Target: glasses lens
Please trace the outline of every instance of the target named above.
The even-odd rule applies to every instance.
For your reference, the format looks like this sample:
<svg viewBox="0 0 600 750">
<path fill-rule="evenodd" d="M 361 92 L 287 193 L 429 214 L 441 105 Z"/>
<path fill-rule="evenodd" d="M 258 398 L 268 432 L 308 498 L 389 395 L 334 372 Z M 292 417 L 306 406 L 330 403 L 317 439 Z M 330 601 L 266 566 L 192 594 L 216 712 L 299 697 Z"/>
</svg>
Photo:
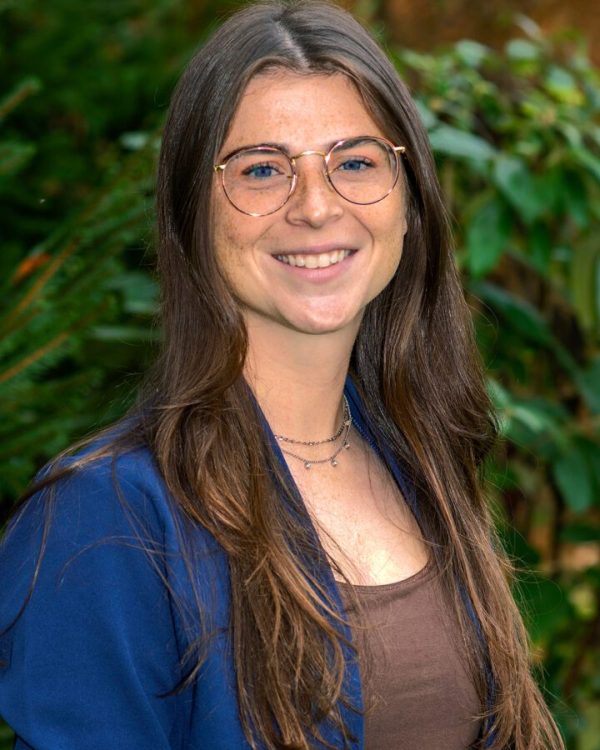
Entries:
<svg viewBox="0 0 600 750">
<path fill-rule="evenodd" d="M 229 159 L 223 173 L 223 185 L 229 199 L 241 211 L 249 214 L 264 215 L 274 212 L 284 204 L 288 197 L 291 188 L 293 172 L 290 161 L 285 154 L 277 149 L 262 147 L 260 148 L 243 150 Z"/>
<path fill-rule="evenodd" d="M 364 138 L 360 139 L 351 139 L 341 142 L 332 151 L 327 164 L 331 182 L 338 193 L 348 201 L 359 204 L 367 204 L 376 202 L 384 198 L 394 187 L 398 174 L 398 162 L 395 152 L 386 142 L 373 138 Z"/>
</svg>

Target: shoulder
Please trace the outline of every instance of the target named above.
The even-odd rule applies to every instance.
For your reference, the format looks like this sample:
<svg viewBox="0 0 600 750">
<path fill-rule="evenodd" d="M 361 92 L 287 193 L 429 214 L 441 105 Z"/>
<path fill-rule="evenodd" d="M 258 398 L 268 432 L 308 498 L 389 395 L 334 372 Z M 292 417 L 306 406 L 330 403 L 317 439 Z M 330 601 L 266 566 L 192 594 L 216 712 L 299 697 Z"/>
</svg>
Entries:
<svg viewBox="0 0 600 750">
<path fill-rule="evenodd" d="M 137 497 L 151 498 L 159 505 L 168 501 L 168 493 L 163 479 L 150 449 L 146 447 L 106 451 L 101 443 L 92 443 L 86 449 L 65 458 L 55 465 L 58 470 L 64 470 L 68 473 L 58 480 L 57 486 L 59 493 L 67 495 L 82 494 L 82 490 L 87 490 L 95 495 L 111 497 L 124 492 L 133 499 Z M 48 474 L 48 467 L 41 473 L 45 479 Z"/>
<path fill-rule="evenodd" d="M 35 747 L 138 747 L 171 748 L 168 739 L 180 717 L 181 699 L 167 696 L 181 678 L 181 657 L 189 643 L 174 610 L 171 593 L 181 582 L 172 574 L 175 542 L 169 530 L 173 523 L 168 494 L 148 451 L 143 450 L 95 459 L 89 450 L 63 460 L 58 468 L 70 471 L 34 494 L 16 515 L 0 548 L 0 714 Z"/>
<path fill-rule="evenodd" d="M 153 468 L 150 456 L 144 451 L 116 457 L 109 456 L 93 459 L 94 445 L 84 452 L 61 459 L 42 470 L 33 484 L 34 493 L 25 501 L 11 520 L 0 545 L 0 575 L 15 605 L 25 597 L 33 581 L 51 583 L 47 573 L 52 572 L 52 581 L 58 584 L 71 560 L 86 564 L 92 559 L 100 571 L 108 558 L 107 550 L 119 540 L 124 541 L 142 534 L 158 539 L 162 537 L 162 520 L 161 503 L 164 499 L 158 474 Z M 10 603 L 4 596 L 2 609 Z"/>
<path fill-rule="evenodd" d="M 183 562 L 186 558 L 185 549 L 193 559 L 211 560 L 220 570 L 222 555 L 213 537 L 205 530 L 185 519 L 169 492 L 150 451 L 143 448 L 97 457 L 98 444 L 92 444 L 83 451 L 68 457 L 42 471 L 38 478 L 42 483 L 56 475 L 57 479 L 44 485 L 28 499 L 12 520 L 0 545 L 0 578 L 6 594 L 0 603 L 0 625 L 16 616 L 33 583 L 41 593 L 50 596 L 67 587 L 74 591 L 90 585 L 97 590 L 108 586 L 114 593 L 128 585 L 131 594 L 172 586 L 181 587 L 189 577 Z"/>
<path fill-rule="evenodd" d="M 97 455 L 101 445 L 93 443 L 81 452 L 62 458 L 45 467 L 33 482 L 33 495 L 26 500 L 10 522 L 3 542 L 6 546 L 14 535 L 37 536 L 43 526 L 46 535 L 50 532 L 73 542 L 78 539 L 144 527 L 160 535 L 162 526 L 169 522 L 172 501 L 149 450 L 141 449 L 115 454 Z"/>
</svg>

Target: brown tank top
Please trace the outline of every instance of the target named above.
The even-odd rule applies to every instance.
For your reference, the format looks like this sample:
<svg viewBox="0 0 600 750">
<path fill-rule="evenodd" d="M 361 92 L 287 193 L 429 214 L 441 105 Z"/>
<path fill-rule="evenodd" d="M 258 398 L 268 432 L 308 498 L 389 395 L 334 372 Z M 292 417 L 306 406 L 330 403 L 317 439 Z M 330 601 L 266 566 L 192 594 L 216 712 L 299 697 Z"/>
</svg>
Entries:
<svg viewBox="0 0 600 750">
<path fill-rule="evenodd" d="M 481 710 L 480 702 L 461 653 L 454 639 L 458 625 L 439 583 L 431 557 L 425 567 L 413 576 L 398 582 L 384 585 L 351 587 L 347 584 L 338 583 L 347 611 L 352 611 L 348 589 L 353 587 L 362 606 L 367 628 L 354 633 L 360 662 L 364 665 L 368 657 L 370 667 L 363 687 L 365 698 L 365 750 L 465 750 L 477 739 L 482 722 L 474 716 Z"/>
</svg>

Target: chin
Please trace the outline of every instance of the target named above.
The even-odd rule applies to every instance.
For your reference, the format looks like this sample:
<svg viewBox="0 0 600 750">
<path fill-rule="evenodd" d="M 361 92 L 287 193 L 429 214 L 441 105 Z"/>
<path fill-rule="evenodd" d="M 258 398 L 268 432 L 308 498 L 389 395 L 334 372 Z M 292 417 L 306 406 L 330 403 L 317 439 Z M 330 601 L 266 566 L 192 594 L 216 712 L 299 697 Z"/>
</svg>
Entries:
<svg viewBox="0 0 600 750">
<path fill-rule="evenodd" d="M 362 315 L 356 316 L 324 316 L 306 317 L 301 319 L 289 320 L 287 322 L 288 327 L 299 332 L 312 335 L 320 335 L 334 333 L 346 330 L 353 331 L 356 336 Z"/>
</svg>

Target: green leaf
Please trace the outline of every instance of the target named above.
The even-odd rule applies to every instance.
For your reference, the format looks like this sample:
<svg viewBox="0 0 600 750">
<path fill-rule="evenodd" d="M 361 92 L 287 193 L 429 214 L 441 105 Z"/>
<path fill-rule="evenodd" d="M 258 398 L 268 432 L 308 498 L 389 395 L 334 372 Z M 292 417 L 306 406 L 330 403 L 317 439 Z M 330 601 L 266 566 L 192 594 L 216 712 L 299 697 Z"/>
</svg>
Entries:
<svg viewBox="0 0 600 750">
<path fill-rule="evenodd" d="M 572 297 L 579 321 L 582 327 L 591 330 L 596 328 L 597 318 L 596 301 L 600 295 L 600 291 L 597 287 L 597 269 L 600 262 L 600 247 L 596 236 L 592 236 L 577 245 L 572 256 L 570 282 Z"/>
<path fill-rule="evenodd" d="M 525 404 L 515 404 L 510 407 L 510 414 L 511 418 L 518 420 L 527 427 L 534 433 L 543 433 L 547 431 L 549 426 L 549 422 L 546 414 Z"/>
<path fill-rule="evenodd" d="M 558 132 L 562 134 L 569 145 L 575 148 L 584 148 L 584 141 L 582 132 L 580 127 L 571 122 L 559 121 L 556 126 Z"/>
<path fill-rule="evenodd" d="M 423 124 L 428 131 L 432 129 L 436 126 L 438 122 L 437 118 L 431 110 L 423 101 L 419 100 L 415 100 L 415 104 L 421 118 Z"/>
<path fill-rule="evenodd" d="M 41 80 L 35 77 L 29 76 L 18 83 L 9 94 L 0 100 L 0 123 L 28 97 L 39 92 L 42 87 Z"/>
<path fill-rule="evenodd" d="M 547 91 L 559 101 L 572 106 L 579 106 L 583 104 L 584 100 L 583 92 L 579 90 L 577 83 L 572 74 L 568 71 L 561 67 L 554 65 L 548 70 L 545 82 L 545 87 Z"/>
<path fill-rule="evenodd" d="M 528 249 L 532 263 L 539 272 L 544 275 L 548 275 L 552 256 L 552 239 L 547 224 L 539 222 L 531 227 L 528 239 Z"/>
<path fill-rule="evenodd" d="M 497 153 L 495 148 L 483 139 L 471 133 L 444 124 L 439 126 L 430 133 L 430 140 L 432 147 L 435 152 L 455 157 L 479 160 L 488 160 L 493 158 Z"/>
<path fill-rule="evenodd" d="M 96 326 L 91 329 L 88 337 L 101 341 L 128 343 L 139 342 L 152 342 L 158 340 L 158 333 L 149 328 L 145 328 L 132 326 L 118 325 L 113 326 L 106 325 L 102 326 Z"/>
<path fill-rule="evenodd" d="M 571 153 L 577 163 L 586 169 L 589 174 L 597 181 L 600 182 L 600 159 L 583 147 L 576 147 L 571 149 Z"/>
<path fill-rule="evenodd" d="M 147 132 L 139 131 L 134 131 L 121 134 L 119 142 L 124 149 L 132 151 L 136 151 L 146 147 L 150 140 L 151 134 Z"/>
<path fill-rule="evenodd" d="M 525 162 L 514 156 L 500 155 L 496 160 L 494 165 L 493 176 L 495 182 L 503 194 L 515 209 L 519 213 L 526 223 L 530 224 L 538 218 L 544 211 L 544 204 L 539 197 L 531 174 Z"/>
<path fill-rule="evenodd" d="M 562 528 L 560 536 L 561 541 L 569 543 L 587 543 L 600 541 L 600 526 L 595 526 L 588 523 L 571 523 Z"/>
<path fill-rule="evenodd" d="M 546 458 L 556 453 L 557 448 L 564 449 L 567 443 L 563 425 L 563 415 L 556 412 L 548 402 L 530 400 L 526 401 L 513 399 L 503 413 L 505 420 L 505 436 L 516 444 L 535 448 Z"/>
<path fill-rule="evenodd" d="M 490 49 L 478 42 L 471 40 L 461 40 L 455 44 L 454 51 L 462 63 L 472 68 L 477 68 L 486 58 L 490 52 Z"/>
<path fill-rule="evenodd" d="M 547 346 L 553 338 L 548 325 L 536 308 L 528 302 L 494 284 L 484 281 L 476 281 L 470 285 L 471 291 L 500 312 L 514 328 L 528 339 L 539 344 Z"/>
<path fill-rule="evenodd" d="M 432 55 L 407 49 L 401 49 L 398 54 L 401 62 L 417 71 L 425 73 L 432 71 L 437 62 L 436 58 Z"/>
<path fill-rule="evenodd" d="M 600 505 L 600 437 L 595 441 L 589 438 L 578 438 L 578 446 L 580 451 L 586 458 L 594 484 L 594 494 L 597 504 Z"/>
<path fill-rule="evenodd" d="M 596 355 L 587 369 L 579 371 L 576 381 L 580 390 L 593 414 L 600 414 L 600 355 Z"/>
<path fill-rule="evenodd" d="M 506 44 L 505 51 L 509 59 L 517 61 L 535 61 L 539 59 L 540 55 L 540 48 L 533 43 L 523 39 L 512 39 Z"/>
<path fill-rule="evenodd" d="M 26 166 L 36 153 L 36 148 L 33 144 L 15 141 L 4 141 L 0 143 L 0 177 L 16 174 Z"/>
<path fill-rule="evenodd" d="M 487 381 L 487 391 L 496 409 L 503 410 L 509 405 L 511 399 L 508 391 L 496 380 L 490 377 Z"/>
<path fill-rule="evenodd" d="M 122 293 L 124 300 L 124 311 L 135 314 L 153 315 L 157 312 L 158 302 L 158 286 L 156 282 L 149 274 L 138 271 L 124 272 L 110 279 L 105 288 L 111 290 L 117 290 Z"/>
<path fill-rule="evenodd" d="M 580 173 L 573 171 L 566 171 L 564 175 L 562 183 L 562 208 L 573 221 L 579 229 L 586 228 L 590 222 L 590 204 L 588 195 L 584 181 Z M 598 172 L 598 179 L 600 179 L 600 169 Z"/>
<path fill-rule="evenodd" d="M 568 173 L 560 166 L 555 166 L 550 168 L 546 167 L 542 170 L 531 174 L 535 191 L 541 204 L 543 205 L 546 216 L 553 216 L 555 213 L 563 210 L 563 199 L 568 183 Z M 540 144 L 540 148 L 547 148 Z"/>
<path fill-rule="evenodd" d="M 522 610 L 531 636 L 534 642 L 538 642 L 552 638 L 556 631 L 570 619 L 572 611 L 571 606 L 565 594 L 557 583 L 537 573 L 530 573 L 519 577 L 516 584 L 515 597 Z"/>
<path fill-rule="evenodd" d="M 468 267 L 472 275 L 476 277 L 483 276 L 494 268 L 506 248 L 511 236 L 512 226 L 510 219 L 510 213 L 503 201 L 493 197 L 484 202 L 472 218 L 467 227 L 466 233 L 467 257 Z"/>
<path fill-rule="evenodd" d="M 589 509 L 594 502 L 594 481 L 585 456 L 575 443 L 569 451 L 559 458 L 557 462 L 553 464 L 552 471 L 558 487 L 568 506 L 575 512 L 583 512 Z"/>
<path fill-rule="evenodd" d="M 530 568 L 539 564 L 541 557 L 538 551 L 512 526 L 508 524 L 502 524 L 498 530 L 503 544 L 503 546 L 516 567 L 525 567 Z"/>
</svg>

